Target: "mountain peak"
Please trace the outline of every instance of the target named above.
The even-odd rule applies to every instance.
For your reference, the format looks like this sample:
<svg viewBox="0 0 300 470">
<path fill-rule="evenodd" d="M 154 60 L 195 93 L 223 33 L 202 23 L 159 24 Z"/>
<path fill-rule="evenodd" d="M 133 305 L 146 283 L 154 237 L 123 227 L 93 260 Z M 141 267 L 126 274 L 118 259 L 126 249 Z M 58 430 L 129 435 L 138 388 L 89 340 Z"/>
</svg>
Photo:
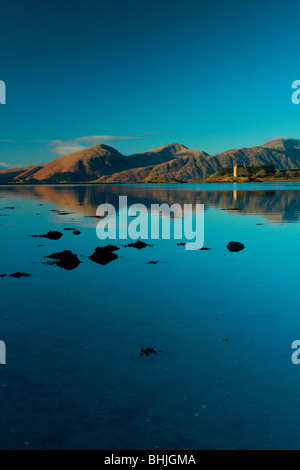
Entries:
<svg viewBox="0 0 300 470">
<path fill-rule="evenodd" d="M 281 150 L 290 149 L 299 149 L 300 147 L 300 140 L 292 138 L 277 138 L 272 140 L 271 140 L 262 145 L 261 147 L 275 149 Z"/>
<path fill-rule="evenodd" d="M 121 156 L 120 152 L 118 152 L 115 148 L 108 146 L 104 144 L 98 144 L 98 145 L 84 149 L 78 151 L 73 153 L 67 154 L 59 158 L 63 159 L 67 158 L 68 159 L 75 158 L 73 159 L 79 158 L 86 157 L 90 158 L 91 157 L 116 155 Z"/>
<path fill-rule="evenodd" d="M 149 153 L 151 152 L 153 153 L 165 151 L 168 151 L 172 153 L 177 153 L 183 151 L 188 150 L 188 147 L 187 147 L 182 144 L 176 143 L 172 143 L 167 145 L 159 147 L 150 151 Z"/>
</svg>

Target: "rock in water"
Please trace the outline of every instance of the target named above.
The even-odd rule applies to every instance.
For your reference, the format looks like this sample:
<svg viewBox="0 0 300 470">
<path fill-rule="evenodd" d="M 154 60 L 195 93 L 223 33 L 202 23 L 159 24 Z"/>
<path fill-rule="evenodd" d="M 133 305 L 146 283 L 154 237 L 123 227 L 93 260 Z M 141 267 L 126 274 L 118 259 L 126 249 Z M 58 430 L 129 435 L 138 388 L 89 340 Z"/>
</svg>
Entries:
<svg viewBox="0 0 300 470">
<path fill-rule="evenodd" d="M 90 256 L 90 260 L 97 263 L 98 264 L 105 265 L 117 259 L 119 257 L 113 252 L 118 250 L 120 249 L 116 246 L 112 245 L 109 245 L 105 247 L 96 247 L 94 253 Z"/>
<path fill-rule="evenodd" d="M 81 262 L 80 261 L 77 255 L 68 250 L 64 250 L 63 252 L 54 253 L 46 257 L 55 260 L 54 262 L 50 262 L 47 264 L 54 264 L 66 270 L 72 270 L 78 267 Z"/>
<path fill-rule="evenodd" d="M 14 272 L 16 273 L 12 273 L 10 276 L 10 277 L 17 278 L 26 277 L 30 277 L 31 275 L 27 273 L 21 272 Z"/>
<path fill-rule="evenodd" d="M 64 235 L 61 232 L 57 231 L 50 231 L 43 235 L 31 235 L 31 237 L 40 238 L 47 238 L 51 240 L 58 240 Z"/>
<path fill-rule="evenodd" d="M 51 239 L 52 240 L 56 240 L 60 239 L 63 235 L 61 232 L 57 231 L 49 231 L 47 234 L 43 235 L 42 235 L 39 237 Z"/>
<path fill-rule="evenodd" d="M 140 355 L 141 357 L 144 356 L 156 355 L 157 353 L 158 352 L 153 348 L 142 348 L 140 352 Z M 159 352 L 164 352 L 161 350 L 157 351 Z"/>
<path fill-rule="evenodd" d="M 237 242 L 232 241 L 228 243 L 227 248 L 230 252 L 237 252 L 242 251 L 245 247 L 243 243 Z"/>
<path fill-rule="evenodd" d="M 146 243 L 139 240 L 137 242 L 126 245 L 123 246 L 126 247 L 131 247 L 139 249 L 142 249 L 148 246 Z"/>
</svg>

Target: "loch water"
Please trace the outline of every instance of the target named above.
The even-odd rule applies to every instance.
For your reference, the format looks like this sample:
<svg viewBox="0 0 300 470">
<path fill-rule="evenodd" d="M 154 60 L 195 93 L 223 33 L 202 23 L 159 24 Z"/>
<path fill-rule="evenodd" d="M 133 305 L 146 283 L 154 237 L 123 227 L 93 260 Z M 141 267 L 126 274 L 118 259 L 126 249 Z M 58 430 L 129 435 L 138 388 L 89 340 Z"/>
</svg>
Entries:
<svg viewBox="0 0 300 470">
<path fill-rule="evenodd" d="M 0 366 L 0 449 L 107 449 L 111 450 L 270 449 L 300 449 L 299 427 L 300 415 L 300 367 L 292 363 L 292 341 L 300 339 L 299 276 L 300 252 L 300 183 L 277 183 L 221 184 L 0 186 L 0 274 L 8 274 L 0 279 L 0 339 L 6 343 L 7 363 Z M 109 244 L 96 237 L 96 208 L 103 203 L 117 205 L 120 194 L 128 196 L 128 204 L 141 203 L 148 207 L 155 203 L 204 204 L 204 230 L 206 250 L 188 250 L 177 244 L 180 240 L 155 240 L 141 250 L 124 246 L 122 241 L 108 241 L 118 246 L 117 259 L 103 266 L 88 259 L 97 247 Z M 48 256 L 68 249 L 79 257 L 80 263 L 76 269 L 66 270 L 50 262 Z M 51 229 L 63 233 L 59 241 L 29 236 L 46 234 Z M 243 242 L 245 249 L 237 253 L 229 252 L 226 246 L 231 241 Z M 158 354 L 140 355 L 141 349 L 152 348 Z M 11 278 L 14 272 L 29 273 L 29 277 Z M 81 231 L 77 235 L 65 227 Z"/>
</svg>

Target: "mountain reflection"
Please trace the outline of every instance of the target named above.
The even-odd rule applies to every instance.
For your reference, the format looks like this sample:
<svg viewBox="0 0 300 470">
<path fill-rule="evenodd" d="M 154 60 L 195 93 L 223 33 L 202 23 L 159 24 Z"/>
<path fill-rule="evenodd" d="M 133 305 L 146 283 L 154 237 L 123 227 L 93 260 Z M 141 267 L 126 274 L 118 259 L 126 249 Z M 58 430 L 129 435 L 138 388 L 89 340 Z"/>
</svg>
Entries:
<svg viewBox="0 0 300 470">
<path fill-rule="evenodd" d="M 35 199 L 53 203 L 60 209 L 91 215 L 95 215 L 98 205 L 108 202 L 117 208 L 119 204 L 119 196 L 128 196 L 128 204 L 141 203 L 148 207 L 153 203 L 166 203 L 170 205 L 174 203 L 185 204 L 204 204 L 205 209 L 210 208 L 248 214 L 259 214 L 273 222 L 295 222 L 300 220 L 300 189 L 254 189 L 250 190 L 238 189 L 223 189 L 211 190 L 208 186 L 192 185 L 155 185 L 78 185 L 44 186 L 4 186 L 0 188 L 0 198 L 10 197 Z"/>
</svg>

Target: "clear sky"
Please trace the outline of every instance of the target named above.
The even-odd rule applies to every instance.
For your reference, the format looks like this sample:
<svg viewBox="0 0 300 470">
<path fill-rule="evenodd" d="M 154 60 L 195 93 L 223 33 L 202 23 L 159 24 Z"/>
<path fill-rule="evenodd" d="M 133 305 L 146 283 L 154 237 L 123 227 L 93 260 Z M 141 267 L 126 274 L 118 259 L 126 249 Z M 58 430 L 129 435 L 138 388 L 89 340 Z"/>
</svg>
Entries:
<svg viewBox="0 0 300 470">
<path fill-rule="evenodd" d="M 103 142 L 126 154 L 134 153 L 174 142 L 213 154 L 230 148 L 257 145 L 273 137 L 280 136 L 300 138 L 300 107 L 291 103 L 291 85 L 294 80 L 300 80 L 300 1 L 255 0 L 251 1 L 138 0 L 59 0 L 1 0 L 0 41 L 0 79 L 5 81 L 7 88 L 7 105 L 0 105 L 0 161 L 7 165 L 26 165 L 50 160 L 64 153 Z"/>
</svg>

